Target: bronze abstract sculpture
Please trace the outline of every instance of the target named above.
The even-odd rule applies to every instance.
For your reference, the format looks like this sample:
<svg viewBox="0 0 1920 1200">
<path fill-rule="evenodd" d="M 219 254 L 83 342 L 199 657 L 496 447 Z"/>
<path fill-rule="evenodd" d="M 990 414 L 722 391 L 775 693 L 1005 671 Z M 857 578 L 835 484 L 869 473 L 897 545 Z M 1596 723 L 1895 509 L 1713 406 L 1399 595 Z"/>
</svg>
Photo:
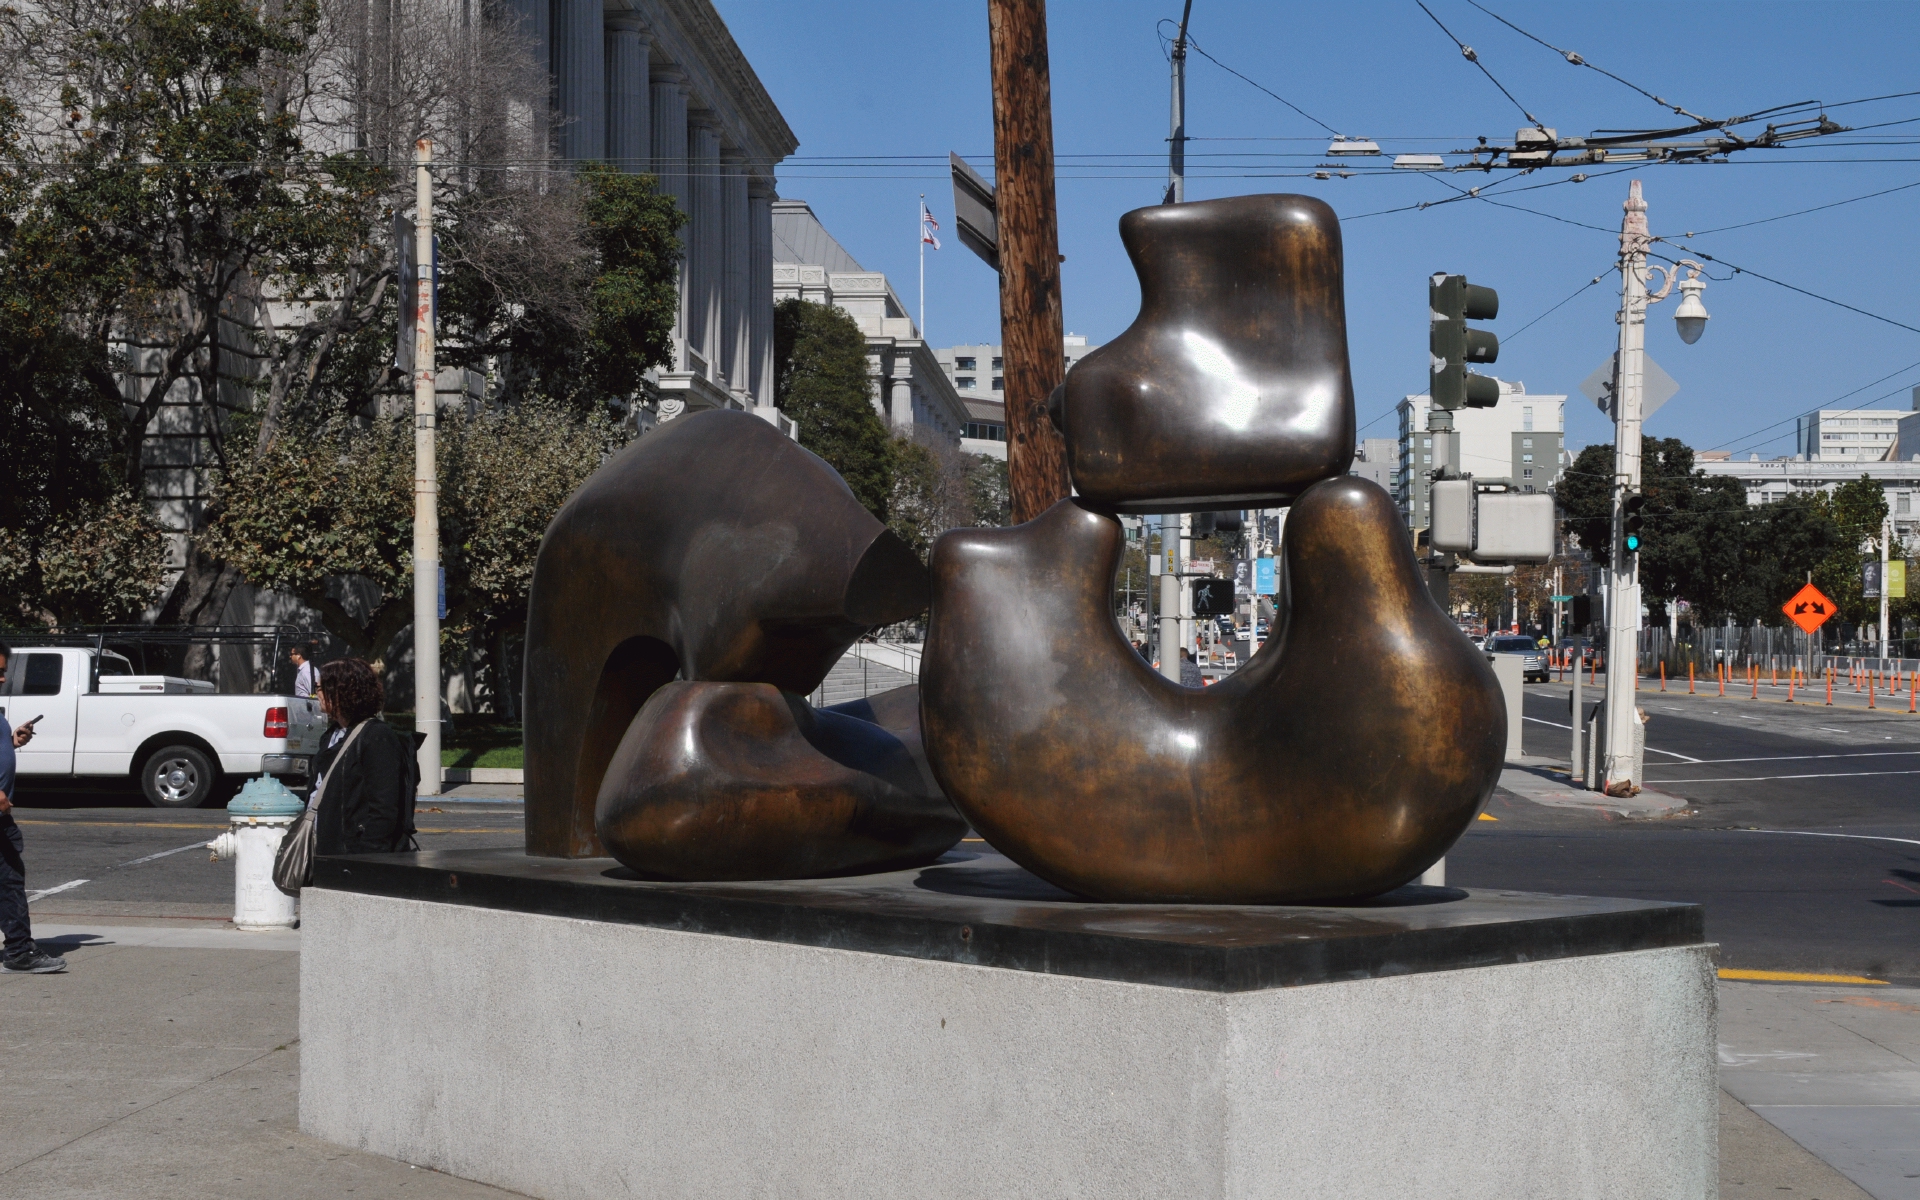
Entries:
<svg viewBox="0 0 1920 1200">
<path fill-rule="evenodd" d="M 1079 495 L 1012 529 L 950 531 L 936 543 L 922 685 L 819 711 L 802 699 L 862 632 L 922 612 L 929 594 L 925 567 L 853 499 L 833 470 L 751 415 L 713 412 L 677 421 L 609 461 L 564 507 L 541 544 L 530 607 L 526 675 L 528 852 L 576 856 L 607 850 L 641 874 L 681 880 L 775 878 L 890 869 L 936 858 L 972 824 L 998 849 L 1053 884 L 1101 901 L 1283 903 L 1371 896 L 1414 879 L 1460 836 L 1498 781 L 1506 713 L 1489 665 L 1429 595 L 1401 516 L 1378 486 L 1345 475 L 1354 436 L 1337 223 L 1326 205 L 1302 196 L 1255 196 L 1144 209 L 1122 218 L 1122 234 L 1142 281 L 1142 312 L 1126 334 L 1082 360 L 1050 402 Z M 1110 599 L 1124 541 L 1115 512 L 1201 511 L 1290 504 L 1275 636 L 1241 671 L 1207 690 L 1180 688 L 1151 671 L 1119 634 Z"/>
<path fill-rule="evenodd" d="M 673 679 L 764 683 L 801 696 L 813 690 L 849 646 L 872 627 L 911 618 L 926 607 L 925 568 L 911 550 L 865 510 L 830 466 L 754 415 L 712 410 L 678 419 L 615 455 L 570 498 L 542 538 L 529 601 L 524 690 L 527 848 L 533 855 L 582 856 L 601 852 L 594 833 L 595 804 L 608 763 L 649 696 Z"/>
<path fill-rule="evenodd" d="M 1082 501 L 1110 511 L 1160 513 L 1285 505 L 1309 485 L 1346 472 L 1354 447 L 1354 418 L 1345 326 L 1340 231 L 1334 212 L 1322 201 L 1299 195 L 1255 195 L 1137 209 L 1120 219 L 1121 236 L 1141 281 L 1140 315 L 1122 335 L 1084 357 L 1069 375 L 1055 417 L 1066 438 L 1071 479 Z"/>
<path fill-rule="evenodd" d="M 1008 529 L 949 531 L 934 552 L 934 602 L 922 671 L 923 737 L 944 792 L 991 845 L 1049 882 L 1098 900 L 1147 902 L 1285 903 L 1374 895 L 1417 878 L 1471 823 L 1498 779 L 1505 741 L 1505 712 L 1490 667 L 1428 593 L 1402 520 L 1385 492 L 1370 482 L 1344 476 L 1314 485 L 1294 504 L 1285 530 L 1285 625 L 1240 671 L 1206 689 L 1182 688 L 1156 674 L 1124 640 L 1111 615 L 1112 584 L 1125 545 L 1118 521 L 1078 501 L 1063 501 L 1034 522 Z"/>
<path fill-rule="evenodd" d="M 932 861 L 959 841 L 966 827 L 917 757 L 917 688 L 898 689 L 906 696 L 873 697 L 881 709 L 901 708 L 909 726 L 897 734 L 872 718 L 872 703 L 815 710 L 798 697 L 765 684 L 675 682 L 658 689 L 634 719 L 608 768 L 596 808 L 600 842 L 624 865 L 654 877 L 685 880 L 736 880 L 810 877 L 855 871 L 885 871 Z"/>
</svg>

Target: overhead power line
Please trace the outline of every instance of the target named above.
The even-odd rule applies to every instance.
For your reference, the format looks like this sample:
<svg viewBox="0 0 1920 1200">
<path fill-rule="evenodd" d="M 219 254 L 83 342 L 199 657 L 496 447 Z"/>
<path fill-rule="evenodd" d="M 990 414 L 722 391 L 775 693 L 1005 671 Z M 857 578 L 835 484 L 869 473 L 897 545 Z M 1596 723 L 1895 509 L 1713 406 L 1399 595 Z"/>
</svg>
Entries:
<svg viewBox="0 0 1920 1200">
<path fill-rule="evenodd" d="M 1688 232 L 1684 237 L 1691 238 L 1764 224 L 1834 208 L 1906 190 L 1920 186 L 1920 180 L 1867 194 L 1774 216 L 1705 230 Z"/>
<path fill-rule="evenodd" d="M 1480 69 L 1490 82 L 1519 109 L 1529 122 L 1543 132 L 1546 128 L 1542 122 L 1526 109 L 1492 73 L 1480 59 L 1476 51 L 1454 35 L 1426 5 L 1422 0 L 1416 0 L 1417 4 L 1456 45 L 1464 57 Z"/>
<path fill-rule="evenodd" d="M 1701 122 L 1707 119 L 1657 95 L 1589 61 L 1576 52 L 1555 46 L 1487 8 L 1476 0 L 1468 0 L 1469 4 L 1520 34 L 1560 55 L 1569 63 L 1576 66 L 1583 66 L 1596 71 L 1677 114 Z"/>
<path fill-rule="evenodd" d="M 1745 274 L 1797 293 L 1911 332 L 1920 333 L 1920 326 L 1910 325 L 1782 281 L 1699 250 L 1674 239 L 1656 237 L 1651 240 L 1675 246 L 1686 253 L 1707 262 L 1716 262 L 1739 274 Z M 1654 255 L 1668 261 L 1664 256 Z"/>
<path fill-rule="evenodd" d="M 1187 48 L 1199 54 L 1217 66 L 1252 86 L 1324 130 L 1330 135 L 1336 137 L 1341 136 L 1334 128 L 1261 84 L 1222 62 L 1201 47 L 1189 32 L 1187 39 Z"/>
</svg>

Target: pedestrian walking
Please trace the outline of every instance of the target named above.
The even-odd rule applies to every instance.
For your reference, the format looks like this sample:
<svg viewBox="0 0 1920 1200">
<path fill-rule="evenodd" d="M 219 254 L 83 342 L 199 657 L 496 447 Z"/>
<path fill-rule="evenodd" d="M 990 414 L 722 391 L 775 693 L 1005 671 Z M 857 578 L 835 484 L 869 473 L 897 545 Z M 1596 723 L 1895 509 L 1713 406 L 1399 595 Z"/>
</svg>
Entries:
<svg viewBox="0 0 1920 1200">
<path fill-rule="evenodd" d="M 293 695 L 298 698 L 312 697 L 315 689 L 316 677 L 315 666 L 310 662 L 306 646 L 295 645 L 288 650 L 289 660 L 295 668 Z"/>
<path fill-rule="evenodd" d="M 1200 666 L 1195 660 L 1191 652 L 1182 647 L 1181 653 L 1180 672 L 1180 682 L 1182 686 L 1193 688 L 1199 688 L 1205 685 Z"/>
<path fill-rule="evenodd" d="M 418 770 L 410 740 L 380 719 L 385 697 L 381 682 L 368 663 L 355 657 L 328 662 L 319 671 L 320 704 L 332 727 L 326 746 L 318 757 L 315 786 L 326 785 L 315 817 L 317 854 L 387 853 L 412 847 Z"/>
<path fill-rule="evenodd" d="M 33 736 L 32 719 L 17 730 L 11 728 L 5 715 L 0 713 L 0 933 L 4 933 L 4 946 L 0 948 L 0 972 L 46 974 L 66 971 L 65 959 L 42 952 L 31 936 L 28 898 L 25 885 L 24 838 L 12 815 L 16 767 L 15 748 L 26 744 Z M 0 644 L 0 685 L 5 681 L 11 649 Z"/>
</svg>

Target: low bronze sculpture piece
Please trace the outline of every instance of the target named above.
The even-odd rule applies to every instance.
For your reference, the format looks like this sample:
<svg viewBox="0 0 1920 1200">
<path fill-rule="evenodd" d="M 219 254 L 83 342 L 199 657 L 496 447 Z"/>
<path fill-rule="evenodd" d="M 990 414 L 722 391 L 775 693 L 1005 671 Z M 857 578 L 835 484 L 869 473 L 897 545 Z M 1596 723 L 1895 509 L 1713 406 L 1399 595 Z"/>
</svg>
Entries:
<svg viewBox="0 0 1920 1200">
<path fill-rule="evenodd" d="M 1161 677 L 1126 643 L 1112 617 L 1112 587 L 1125 542 L 1117 520 L 1075 500 L 1062 501 L 1033 522 L 1008 529 L 951 531 L 938 541 L 933 558 L 934 600 L 922 671 L 923 733 L 935 773 L 948 796 L 993 847 L 1053 884 L 1103 901 L 1274 904 L 1368 896 L 1408 883 L 1439 858 L 1473 820 L 1499 777 L 1505 742 L 1505 711 L 1490 666 L 1430 596 L 1399 513 L 1383 489 L 1352 476 L 1310 487 L 1291 508 L 1284 545 L 1285 614 L 1272 640 L 1235 674 L 1205 689 L 1183 688 Z"/>
<path fill-rule="evenodd" d="M 524 674 L 527 848 L 532 855 L 585 856 L 602 852 L 594 833 L 595 806 L 607 765 L 648 697 L 672 680 L 763 683 L 801 696 L 812 691 L 851 644 L 873 627 L 916 617 L 926 606 L 926 569 L 910 549 L 861 506 L 833 468 L 757 417 L 742 412 L 710 411 L 677 419 L 610 458 L 565 504 L 543 537 L 531 588 Z"/>
<path fill-rule="evenodd" d="M 656 691 L 633 721 L 609 765 L 597 802 L 597 828 L 601 842 L 622 864 L 652 877 L 683 880 L 777 879 L 892 870 L 933 861 L 960 840 L 966 825 L 934 784 L 917 752 L 917 688 L 829 709 L 812 709 L 799 697 L 765 684 L 674 682 Z M 907 726 L 896 733 L 874 719 L 876 707 Z"/>
<path fill-rule="evenodd" d="M 1283 506 L 1313 483 L 1345 473 L 1352 458 L 1355 431 L 1344 312 L 1340 229 L 1332 209 L 1319 200 L 1297 195 L 1255 195 L 1137 209 L 1121 218 L 1120 234 L 1139 277 L 1142 300 L 1138 318 L 1119 337 L 1087 355 L 1072 369 L 1053 414 L 1067 441 L 1069 469 L 1079 498 L 1096 507 L 1135 514 Z"/>
</svg>

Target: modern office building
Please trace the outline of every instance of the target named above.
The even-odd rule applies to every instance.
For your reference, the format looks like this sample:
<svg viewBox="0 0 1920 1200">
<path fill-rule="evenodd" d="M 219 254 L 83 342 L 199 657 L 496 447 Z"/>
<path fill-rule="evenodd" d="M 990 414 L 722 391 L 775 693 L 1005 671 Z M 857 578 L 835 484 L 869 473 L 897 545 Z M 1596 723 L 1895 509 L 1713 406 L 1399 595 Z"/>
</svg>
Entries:
<svg viewBox="0 0 1920 1200">
<path fill-rule="evenodd" d="M 1564 445 L 1565 395 L 1528 394 L 1522 381 L 1500 381 L 1501 393 L 1498 403 L 1490 408 L 1464 408 L 1453 413 L 1460 444 L 1460 470 L 1477 478 L 1509 480 L 1519 491 L 1547 491 L 1571 462 Z M 1432 438 L 1426 431 L 1431 400 L 1425 394 L 1406 397 L 1398 407 L 1399 424 L 1397 500 L 1411 529 L 1425 528 L 1430 522 L 1429 473 L 1433 469 Z"/>
<path fill-rule="evenodd" d="M 1362 441 L 1356 448 L 1354 460 L 1348 473 L 1371 480 L 1390 493 L 1397 495 L 1400 450 L 1397 442 L 1390 438 L 1369 438 Z"/>
<path fill-rule="evenodd" d="M 1798 417 L 1796 453 L 1809 462 L 1864 462 L 1883 461 L 1897 454 L 1901 417 L 1898 412 L 1880 409 L 1823 409 Z"/>
<path fill-rule="evenodd" d="M 866 335 L 873 404 L 895 434 L 912 434 L 917 428 L 958 444 L 971 417 L 933 350 L 928 347 L 884 274 L 865 270 L 824 227 L 805 200 L 779 200 L 773 203 L 771 284 L 774 301 L 794 298 L 837 306 L 850 315 Z"/>
<path fill-rule="evenodd" d="M 961 446 L 966 452 L 990 455 L 1004 460 L 1007 456 L 1001 345 L 996 344 L 976 344 L 951 347 L 935 351 L 936 358 L 965 405 L 968 415 Z M 1069 333 L 1063 337 L 1063 361 L 1066 371 L 1098 347 L 1081 335 Z"/>
</svg>

